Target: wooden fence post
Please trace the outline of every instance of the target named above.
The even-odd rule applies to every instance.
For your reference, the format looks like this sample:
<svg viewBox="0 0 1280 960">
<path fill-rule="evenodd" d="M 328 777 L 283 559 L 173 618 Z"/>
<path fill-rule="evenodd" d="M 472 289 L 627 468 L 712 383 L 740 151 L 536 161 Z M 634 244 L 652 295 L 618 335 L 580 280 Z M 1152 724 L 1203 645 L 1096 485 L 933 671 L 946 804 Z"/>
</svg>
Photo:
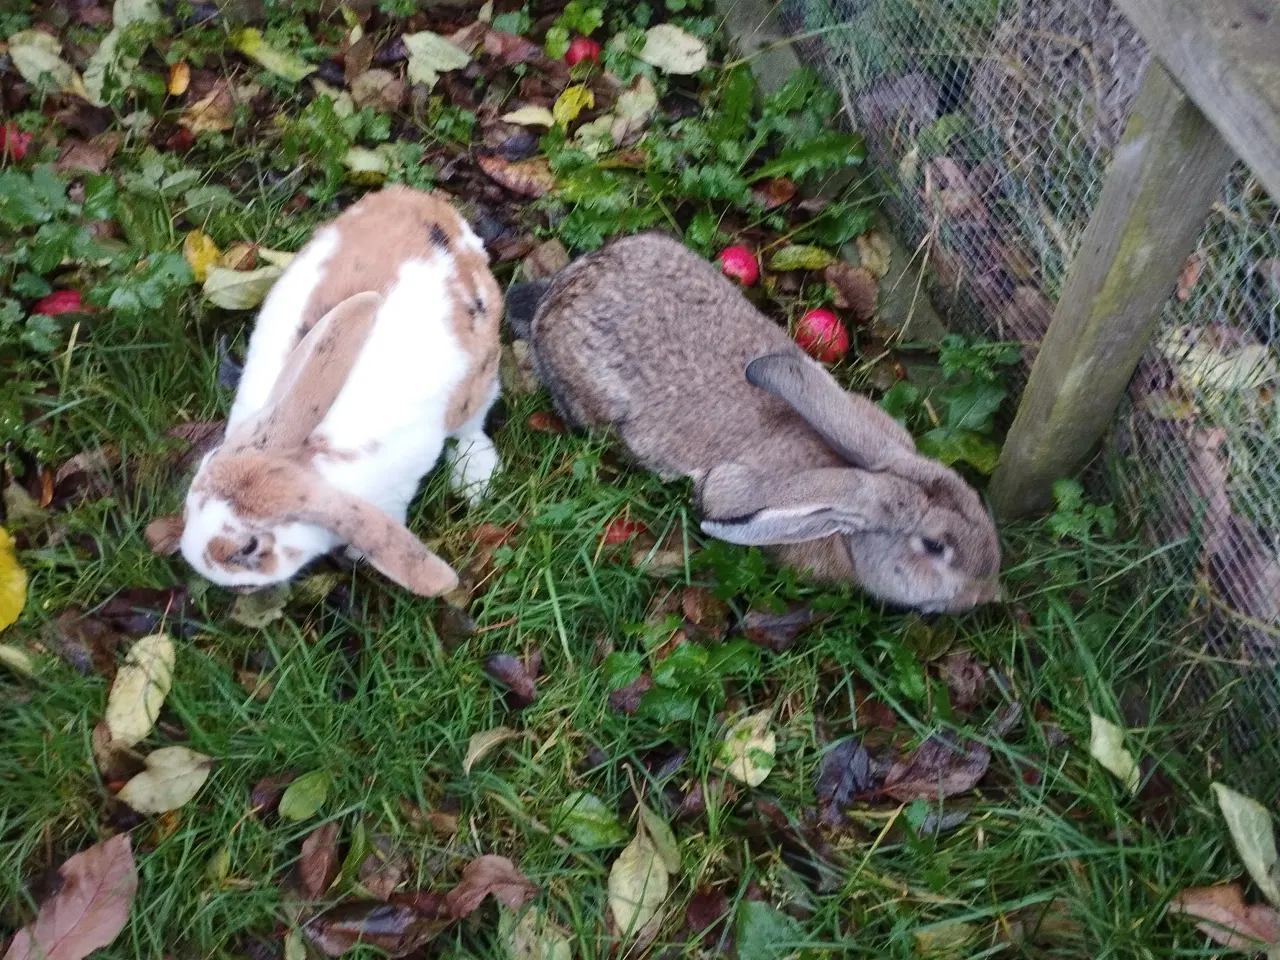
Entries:
<svg viewBox="0 0 1280 960">
<path fill-rule="evenodd" d="M 1071 268 L 1048 331 L 1044 337 L 990 488 L 996 516 L 1006 519 L 1032 514 L 1050 506 L 1053 481 L 1073 474 L 1087 460 L 1112 419 L 1215 200 L 1236 157 L 1217 130 L 1153 58 Z"/>
</svg>

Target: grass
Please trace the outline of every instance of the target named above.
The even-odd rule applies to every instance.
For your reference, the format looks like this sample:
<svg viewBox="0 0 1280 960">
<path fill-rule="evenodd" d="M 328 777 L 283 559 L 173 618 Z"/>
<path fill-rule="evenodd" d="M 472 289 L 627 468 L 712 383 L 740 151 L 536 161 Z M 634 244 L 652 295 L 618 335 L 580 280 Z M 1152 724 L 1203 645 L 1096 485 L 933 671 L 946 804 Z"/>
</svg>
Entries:
<svg viewBox="0 0 1280 960">
<path fill-rule="evenodd" d="M 516 526 L 471 602 L 472 633 L 443 628 L 441 603 L 412 598 L 365 570 L 329 568 L 338 585 L 324 600 L 295 597 L 280 620 L 254 630 L 231 619 L 233 596 L 198 581 L 180 560 L 152 556 L 141 534 L 148 521 L 180 504 L 187 480 L 167 467 L 173 425 L 223 416 L 231 397 L 216 385 L 218 337 L 242 350 L 250 318 L 214 310 L 186 287 L 146 311 L 103 310 L 46 356 L 0 346 L 18 390 L 21 430 L 0 415 L 10 467 L 37 453 L 47 467 L 108 443 L 122 456 L 110 494 L 75 502 L 26 535 L 19 559 L 32 578 L 25 613 L 2 638 L 36 653 L 35 677 L 0 676 L 0 934 L 30 920 L 50 869 L 90 843 L 130 828 L 142 878 L 129 925 L 101 957 L 277 957 L 300 912 L 291 881 L 302 841 L 321 821 L 339 821 L 345 850 L 359 835 L 387 837 L 409 865 L 401 889 L 447 890 L 480 853 L 508 855 L 540 889 L 538 905 L 574 937 L 574 957 L 628 956 L 606 930 L 607 878 L 618 847 L 588 848 L 568 839 L 558 807 L 575 790 L 593 793 L 631 830 L 637 793 L 668 819 L 693 787 L 705 785 L 706 810 L 673 821 L 681 860 L 650 955 L 699 957 L 726 952 L 685 929 L 685 905 L 716 889 L 731 919 L 762 898 L 795 919 L 781 937 L 739 936 L 738 957 L 1212 957 L 1215 952 L 1187 921 L 1165 915 L 1172 894 L 1241 873 L 1208 794 L 1209 780 L 1254 784 L 1258 797 L 1275 796 L 1277 774 L 1228 749 L 1217 720 L 1222 699 L 1196 703 L 1177 605 L 1184 591 L 1142 547 L 1075 523 L 1076 536 L 1057 540 L 1042 524 L 1006 529 L 1005 601 L 965 616 L 931 621 L 885 611 L 856 592 L 821 589 L 764 564 L 757 552 L 701 543 L 686 491 L 628 466 L 606 440 L 533 430 L 526 418 L 549 407 L 546 396 L 508 396 L 493 430 L 505 467 L 488 501 L 469 511 L 433 475 L 413 512 L 412 527 L 460 568 L 475 552 L 478 525 Z M 174 687 L 146 751 L 178 741 L 217 759 L 217 770 L 190 805 L 148 820 L 124 810 L 96 768 L 90 734 L 104 713 L 110 678 L 76 671 L 55 656 L 58 615 L 72 607 L 92 615 L 121 590 L 187 585 L 194 607 L 179 643 Z M 730 676 L 701 678 L 690 715 L 664 722 L 616 712 L 607 702 L 619 656 L 653 669 L 669 631 L 650 612 L 673 588 L 721 588 L 736 620 L 750 609 L 803 602 L 828 613 L 785 652 L 759 651 Z M 338 189 L 315 156 L 283 170 L 263 129 L 241 123 L 225 140 L 203 139 L 186 160 L 235 197 L 234 211 L 203 224 L 223 247 L 237 238 L 293 250 L 356 189 Z M 994 756 L 980 787 L 935 804 L 900 804 L 875 791 L 853 801 L 840 828 L 816 821 L 815 775 L 827 750 L 854 737 L 884 766 L 939 729 L 978 738 Z M 778 737 L 775 768 L 757 789 L 711 790 L 717 744 L 735 716 L 767 708 Z M 319 816 L 298 824 L 250 814 L 249 790 L 265 776 L 323 769 L 332 782 Z M 707 248 L 742 221 L 704 198 L 694 204 L 650 170 L 645 204 L 682 223 Z M 684 547 L 684 563 L 657 574 L 632 563 L 627 547 L 600 547 L 603 528 L 620 513 Z M 1127 727 L 1127 747 L 1143 764 L 1144 788 L 1134 797 L 1087 754 L 1091 710 Z M 429 950 L 450 957 L 506 957 L 491 905 L 437 937 Z M 514 712 L 484 668 L 490 653 L 543 656 L 535 702 Z M 941 654 L 966 651 L 988 671 L 984 697 L 970 710 L 951 703 Z M 503 724 L 523 732 L 462 773 L 469 738 Z M 160 203 L 165 228 L 150 253 L 179 245 L 182 197 Z M 191 27 L 181 40 L 218 63 L 224 37 Z M 987 732 L 990 717 L 1017 702 L 1023 719 L 1004 737 Z M 131 141 L 113 161 L 112 175 L 138 171 L 145 146 Z M 572 222 L 536 204 L 525 213 L 541 235 Z M 684 148 L 733 189 L 734 171 L 711 163 L 693 132 Z M 614 208 L 583 205 L 590 229 L 623 222 Z M 937 835 L 923 827 L 932 813 L 966 817 Z M 285 206 L 302 185 L 317 199 L 304 211 Z M 22 123 L 44 123 L 33 97 Z M 14 256 L 1 262 L 9 279 L 23 268 Z M 300 103 L 284 97 L 279 112 L 294 115 Z M 818 283 L 794 299 L 826 297 Z M 336 888 L 349 894 L 354 866 Z M 131 259 L 113 277 L 133 277 Z"/>
</svg>

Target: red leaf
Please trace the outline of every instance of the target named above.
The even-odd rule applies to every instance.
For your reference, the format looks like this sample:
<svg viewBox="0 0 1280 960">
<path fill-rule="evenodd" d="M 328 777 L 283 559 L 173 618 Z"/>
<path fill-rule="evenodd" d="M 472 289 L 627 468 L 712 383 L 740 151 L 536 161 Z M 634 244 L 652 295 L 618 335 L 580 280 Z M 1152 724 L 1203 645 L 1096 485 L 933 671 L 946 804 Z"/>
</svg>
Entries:
<svg viewBox="0 0 1280 960">
<path fill-rule="evenodd" d="M 781 614 L 775 614 L 766 610 L 753 610 L 748 612 L 743 621 L 743 627 L 748 639 L 757 645 L 777 652 L 785 651 L 793 645 L 798 636 L 823 618 L 822 614 L 816 613 L 802 602 L 790 606 Z"/>
<path fill-rule="evenodd" d="M 754 198 L 763 205 L 765 210 L 771 210 L 786 203 L 792 199 L 798 190 L 796 184 L 788 178 L 781 177 L 769 179 L 753 186 L 751 191 Z"/>
<path fill-rule="evenodd" d="M 358 943 L 370 944 L 394 957 L 402 957 L 420 948 L 448 925 L 450 921 L 425 915 L 409 906 L 379 903 L 358 902 L 341 905 L 307 923 L 303 928 L 304 934 L 319 951 L 330 957 L 339 957 Z"/>
<path fill-rule="evenodd" d="M 33 138 L 32 134 L 19 130 L 16 124 L 11 122 L 0 126 L 0 157 L 7 155 L 16 161 L 23 159 L 27 152 Z"/>
<path fill-rule="evenodd" d="M 250 813 L 260 817 L 274 812 L 280 801 L 285 789 L 299 774 L 295 771 L 291 771 L 284 774 L 264 778 L 251 787 L 250 802 Z"/>
<path fill-rule="evenodd" d="M 79 292 L 74 290 L 59 290 L 51 293 L 37 301 L 32 307 L 31 314 L 41 314 L 49 316 L 54 316 L 70 312 L 77 312 L 83 309 Z"/>
<path fill-rule="evenodd" d="M 486 657 L 484 668 L 487 674 L 510 690 L 509 701 L 512 706 L 519 709 L 529 705 L 536 697 L 536 687 L 535 676 L 531 674 L 524 663 L 519 659 L 509 654 L 497 654 Z"/>
<path fill-rule="evenodd" d="M 331 822 L 323 825 L 312 832 L 303 843 L 299 865 L 299 871 L 304 889 L 310 899 L 318 899 L 329 889 L 337 875 L 338 867 L 338 857 L 337 844 L 340 828 L 338 822 Z"/>
<path fill-rule="evenodd" d="M 537 411 L 527 417 L 526 424 L 533 431 L 547 433 L 564 433 L 566 429 L 564 424 L 555 414 L 545 411 Z"/>
<path fill-rule="evenodd" d="M 618 545 L 645 531 L 645 525 L 639 522 L 630 520 L 623 516 L 619 516 L 609 521 L 601 535 L 600 544 L 606 546 Z"/>
<path fill-rule="evenodd" d="M 126 923 L 137 889 L 137 878 L 129 834 L 121 834 L 71 857 L 58 869 L 63 883 L 58 893 L 43 903 L 34 923 L 16 933 L 4 960 L 78 960 L 113 942 Z"/>
<path fill-rule="evenodd" d="M 507 858 L 494 855 L 483 855 L 464 867 L 462 881 L 445 896 L 454 917 L 461 919 L 477 909 L 486 896 L 491 895 L 508 909 L 519 910 L 525 902 L 537 893 L 537 888 Z"/>
</svg>

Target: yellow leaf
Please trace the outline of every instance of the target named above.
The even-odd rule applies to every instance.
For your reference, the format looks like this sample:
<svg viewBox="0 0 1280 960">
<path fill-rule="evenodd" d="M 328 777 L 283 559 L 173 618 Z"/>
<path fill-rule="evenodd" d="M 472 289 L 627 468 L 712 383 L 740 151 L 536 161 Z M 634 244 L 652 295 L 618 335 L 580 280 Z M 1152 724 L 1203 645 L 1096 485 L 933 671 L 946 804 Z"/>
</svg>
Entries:
<svg viewBox="0 0 1280 960">
<path fill-rule="evenodd" d="M 27 580 L 25 571 L 19 566 L 14 549 L 12 537 L 0 527 L 0 630 L 4 630 L 16 621 L 25 604 Z"/>
<path fill-rule="evenodd" d="M 636 934 L 654 917 L 667 895 L 669 887 L 669 875 L 657 849 L 644 830 L 640 829 L 612 866 L 608 880 L 608 902 L 619 932 L 623 936 Z"/>
<path fill-rule="evenodd" d="M 179 96 L 186 92 L 190 82 L 190 67 L 186 62 L 181 61 L 170 65 L 168 85 L 168 93 L 172 96 Z"/>
<path fill-rule="evenodd" d="M 203 284 L 207 278 L 208 269 L 219 261 L 221 253 L 213 240 L 206 234 L 199 230 L 192 230 L 186 236 L 183 246 L 183 254 L 192 271 L 196 283 Z"/>
<path fill-rule="evenodd" d="M 1138 765 L 1131 754 L 1124 746 L 1125 730 L 1090 710 L 1091 726 L 1090 754 L 1101 765 L 1123 783 L 1131 793 L 1136 793 L 1140 783 L 1140 773 Z"/>
<path fill-rule="evenodd" d="M 892 253 L 888 243 L 882 236 L 876 233 L 868 233 L 856 237 L 856 243 L 860 258 L 861 265 L 871 272 L 876 279 L 881 279 L 887 274 L 890 264 Z"/>
<path fill-rule="evenodd" d="M 113 741 L 119 746 L 133 746 L 148 736 L 171 687 L 176 656 L 172 641 L 163 634 L 155 634 L 135 641 L 113 683 L 106 708 L 105 721 Z"/>
<path fill-rule="evenodd" d="M 213 762 L 211 758 L 184 747 L 177 746 L 158 749 L 145 759 L 146 769 L 130 780 L 116 797 L 137 812 L 145 815 L 165 813 L 179 808 L 191 800 L 209 777 Z"/>
<path fill-rule="evenodd" d="M 211 266 L 202 289 L 205 298 L 219 307 L 232 310 L 248 310 L 257 307 L 263 300 L 282 271 L 278 267 L 268 266 L 249 271 L 236 271 L 217 266 Z"/>
<path fill-rule="evenodd" d="M 35 662 L 25 650 L 9 645 L 0 644 L 0 664 L 21 676 L 30 677 L 35 675 Z"/>
<path fill-rule="evenodd" d="M 463 769 L 464 775 L 469 775 L 471 769 L 474 764 L 500 744 L 507 741 L 520 738 L 522 734 L 504 726 L 475 734 L 470 738 L 466 755 L 463 762 Z"/>
<path fill-rule="evenodd" d="M 557 124 L 566 128 L 583 110 L 594 106 L 594 94 L 586 85 L 578 84 L 567 87 L 556 100 L 552 110 L 553 116 Z"/>
<path fill-rule="evenodd" d="M 537 126 L 552 127 L 556 122 L 554 115 L 544 107 L 532 106 L 525 106 L 504 115 L 500 118 L 503 122 L 526 126 Z"/>
<path fill-rule="evenodd" d="M 15 33 L 8 38 L 8 53 L 13 66 L 22 77 L 30 83 L 37 84 L 46 76 L 58 90 L 80 94 L 83 90 L 83 82 L 74 68 L 61 57 L 62 45 L 58 38 L 39 30 L 29 29 Z"/>
<path fill-rule="evenodd" d="M 225 131 L 233 127 L 232 114 L 235 106 L 234 99 L 226 82 L 221 80 L 213 86 L 208 94 L 185 109 L 177 122 L 193 134 Z"/>
<path fill-rule="evenodd" d="M 231 35 L 231 43 L 234 48 L 247 57 L 254 60 L 267 70 L 287 80 L 298 82 L 313 72 L 317 68 L 291 53 L 278 50 L 267 43 L 259 30 L 252 28 L 242 28 Z"/>
<path fill-rule="evenodd" d="M 707 60 L 707 48 L 703 42 L 671 24 L 660 24 L 647 30 L 645 44 L 639 55 L 639 59 L 668 74 L 687 75 L 696 73 L 705 67 Z"/>
<path fill-rule="evenodd" d="M 776 751 L 776 736 L 769 727 L 770 712 L 766 710 L 745 716 L 728 730 L 713 759 L 713 764 L 734 779 L 753 787 L 758 786 L 772 770 Z"/>
</svg>

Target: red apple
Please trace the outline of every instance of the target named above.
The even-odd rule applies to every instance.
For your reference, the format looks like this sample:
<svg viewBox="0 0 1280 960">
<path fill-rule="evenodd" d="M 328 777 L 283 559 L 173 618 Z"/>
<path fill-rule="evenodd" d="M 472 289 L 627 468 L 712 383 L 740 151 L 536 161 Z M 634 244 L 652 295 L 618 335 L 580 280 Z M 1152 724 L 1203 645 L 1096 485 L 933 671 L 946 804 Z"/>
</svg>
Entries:
<svg viewBox="0 0 1280 960">
<path fill-rule="evenodd" d="M 600 541 L 602 545 L 609 546 L 624 543 L 634 536 L 645 531 L 645 526 L 640 522 L 630 520 L 621 515 L 609 521 L 601 536 Z"/>
<path fill-rule="evenodd" d="M 759 275 L 759 269 L 755 256 L 749 248 L 739 245 L 728 247 L 721 251 L 718 257 L 722 273 L 726 276 L 738 282 L 745 287 L 749 287 L 755 283 Z"/>
<path fill-rule="evenodd" d="M 807 311 L 797 323 L 793 336 L 795 342 L 811 356 L 823 363 L 834 363 L 845 355 L 849 347 L 849 339 L 846 329 L 837 316 L 830 310 L 820 308 Z"/>
<path fill-rule="evenodd" d="M 49 316 L 54 316 L 65 313 L 82 311 L 81 295 L 75 290 L 57 290 L 42 298 L 35 303 L 31 309 L 32 314 L 41 314 Z"/>
<path fill-rule="evenodd" d="M 576 36 L 570 43 L 564 58 L 565 62 L 571 67 L 583 60 L 589 60 L 593 63 L 598 63 L 601 52 L 601 44 L 586 37 Z"/>
<path fill-rule="evenodd" d="M 6 154 L 16 161 L 22 159 L 25 155 L 33 138 L 33 134 L 20 131 L 15 123 L 9 122 L 0 127 L 0 157 Z"/>
</svg>

